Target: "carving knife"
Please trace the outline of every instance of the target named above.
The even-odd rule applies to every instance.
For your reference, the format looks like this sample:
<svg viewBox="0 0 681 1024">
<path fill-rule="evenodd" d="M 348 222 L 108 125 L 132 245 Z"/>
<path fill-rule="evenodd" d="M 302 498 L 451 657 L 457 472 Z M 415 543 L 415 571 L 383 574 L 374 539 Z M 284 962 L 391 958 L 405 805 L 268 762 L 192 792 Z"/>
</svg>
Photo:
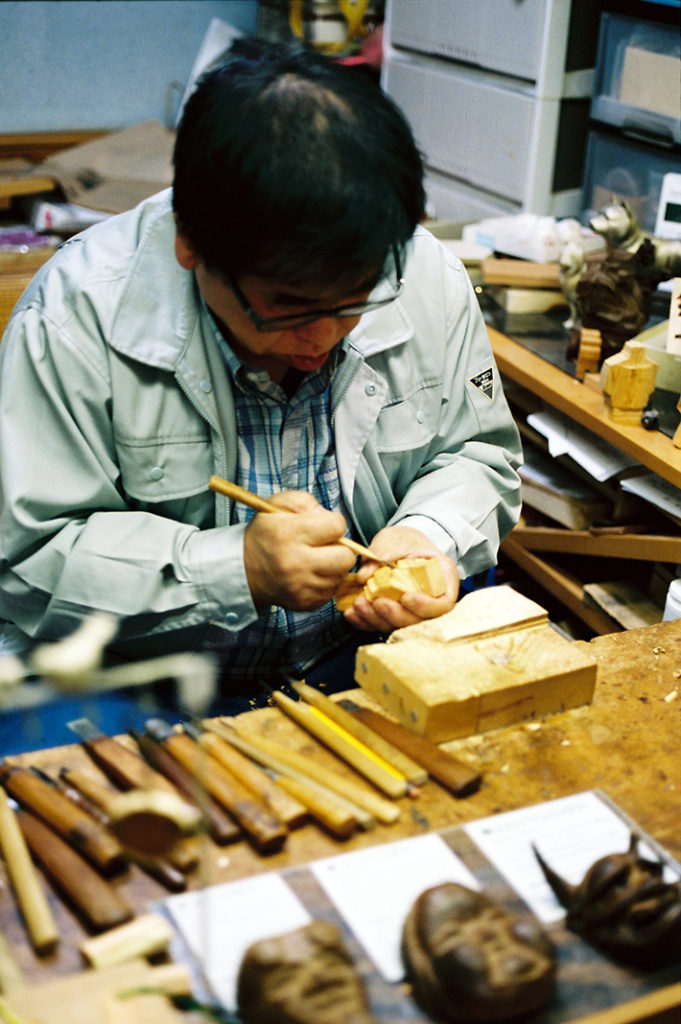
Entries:
<svg viewBox="0 0 681 1024">
<path fill-rule="evenodd" d="M 360 706 L 350 699 L 341 699 L 339 704 L 347 711 L 394 746 L 402 750 L 413 760 L 422 765 L 431 777 L 458 797 L 468 796 L 479 787 L 481 780 L 481 773 L 439 748 L 436 744 L 425 738 L 412 732 L 402 725 L 371 709 Z"/>
<path fill-rule="evenodd" d="M 152 767 L 167 777 L 184 797 L 198 806 L 203 814 L 212 839 L 220 846 L 243 838 L 243 833 L 218 802 L 205 791 L 191 774 L 165 749 L 163 745 L 149 735 L 135 730 L 130 730 L 130 734 L 135 740 L 142 754 Z"/>
<path fill-rule="evenodd" d="M 276 852 L 284 845 L 288 832 L 285 826 L 258 798 L 223 767 L 220 763 L 185 732 L 179 732 L 161 719 L 150 719 L 145 724 L 146 732 L 163 744 L 166 748 L 228 812 L 238 823 L 260 853 L 265 854 Z"/>
<path fill-rule="evenodd" d="M 80 913 L 87 923 L 97 930 L 112 928 L 132 918 L 133 913 L 112 884 L 108 882 L 82 857 L 46 824 L 27 810 L 18 810 L 17 819 L 25 840 L 33 855 L 60 890 Z"/>
<path fill-rule="evenodd" d="M 134 788 L 156 789 L 178 795 L 177 790 L 168 779 L 150 765 L 138 754 L 116 739 L 105 734 L 87 718 L 81 718 L 67 723 L 69 728 L 79 736 L 85 749 L 95 762 L 107 775 L 113 781 L 125 789 Z"/>
<path fill-rule="evenodd" d="M 122 845 L 95 819 L 76 806 L 54 786 L 27 769 L 4 761 L 0 765 L 0 782 L 11 796 L 46 822 L 68 842 L 104 873 L 111 873 L 125 868 L 125 859 Z"/>
<path fill-rule="evenodd" d="M 218 476 L 211 476 L 209 480 L 209 488 L 232 499 L 248 506 L 262 513 L 287 513 L 296 514 L 291 510 L 280 507 L 237 485 Z M 337 542 L 361 557 L 393 568 L 395 563 L 379 556 L 366 547 L 348 537 L 342 536 Z"/>
</svg>

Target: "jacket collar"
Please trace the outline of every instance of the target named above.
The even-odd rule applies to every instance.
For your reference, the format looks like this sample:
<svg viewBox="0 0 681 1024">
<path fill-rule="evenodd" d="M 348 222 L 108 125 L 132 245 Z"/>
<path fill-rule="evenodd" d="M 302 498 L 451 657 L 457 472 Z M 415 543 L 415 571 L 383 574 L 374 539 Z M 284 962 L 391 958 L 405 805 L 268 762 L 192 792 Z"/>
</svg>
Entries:
<svg viewBox="0 0 681 1024">
<path fill-rule="evenodd" d="M 172 211 L 171 190 L 167 191 L 150 201 L 150 211 L 143 216 L 140 241 L 136 248 L 122 288 L 112 322 L 110 344 L 118 353 L 146 364 L 173 371 L 181 360 L 195 332 L 200 330 L 201 305 L 193 273 L 180 267 L 174 255 L 175 225 Z M 348 345 L 365 358 L 403 343 L 413 337 L 414 330 L 402 299 L 398 298 L 389 305 L 364 315 L 348 337 Z"/>
<path fill-rule="evenodd" d="M 140 226 L 141 236 L 123 284 L 114 314 L 109 342 L 116 351 L 135 360 L 171 371 L 175 369 L 198 325 L 200 308 L 193 274 L 180 267 L 174 253 L 175 227 L 169 190 L 152 200 L 152 209 L 144 215 Z"/>
</svg>

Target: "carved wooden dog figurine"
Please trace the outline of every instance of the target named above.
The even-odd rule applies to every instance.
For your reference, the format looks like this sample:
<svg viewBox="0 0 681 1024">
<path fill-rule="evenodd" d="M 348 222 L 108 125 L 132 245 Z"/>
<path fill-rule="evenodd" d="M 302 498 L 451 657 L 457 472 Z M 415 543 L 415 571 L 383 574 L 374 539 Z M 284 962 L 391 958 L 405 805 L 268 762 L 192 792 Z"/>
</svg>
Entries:
<svg viewBox="0 0 681 1024">
<path fill-rule="evenodd" d="M 636 253 L 648 238 L 654 248 L 654 266 L 666 277 L 681 276 L 681 241 L 661 238 L 653 236 L 643 230 L 638 223 L 628 203 L 613 197 L 612 202 L 594 215 L 590 222 L 591 229 L 604 237 L 609 250 L 621 250 Z"/>
</svg>

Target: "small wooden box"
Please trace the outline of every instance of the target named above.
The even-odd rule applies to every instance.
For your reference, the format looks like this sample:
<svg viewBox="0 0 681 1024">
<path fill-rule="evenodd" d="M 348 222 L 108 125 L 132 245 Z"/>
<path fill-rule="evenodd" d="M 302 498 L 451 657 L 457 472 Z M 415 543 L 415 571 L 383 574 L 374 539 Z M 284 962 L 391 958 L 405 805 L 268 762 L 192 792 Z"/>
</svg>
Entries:
<svg viewBox="0 0 681 1024">
<path fill-rule="evenodd" d="M 597 662 L 583 649 L 562 636 L 549 625 L 547 611 L 507 586 L 482 589 L 464 596 L 449 614 L 395 631 L 387 642 L 358 648 L 355 673 L 356 682 L 406 727 L 438 743 L 574 707 L 591 702 L 596 680 Z"/>
</svg>

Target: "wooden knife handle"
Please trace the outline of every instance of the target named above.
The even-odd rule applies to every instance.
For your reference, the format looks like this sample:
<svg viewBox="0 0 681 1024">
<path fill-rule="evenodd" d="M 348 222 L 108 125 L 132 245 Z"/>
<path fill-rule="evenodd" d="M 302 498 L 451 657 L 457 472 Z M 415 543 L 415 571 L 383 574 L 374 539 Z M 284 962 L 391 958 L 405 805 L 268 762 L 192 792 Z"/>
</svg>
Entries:
<svg viewBox="0 0 681 1024">
<path fill-rule="evenodd" d="M 53 951 L 60 939 L 52 912 L 36 872 L 25 840 L 17 820 L 15 812 L 8 802 L 5 793 L 0 790 L 0 849 L 33 947 L 40 955 Z"/>
<path fill-rule="evenodd" d="M 220 845 L 234 842 L 242 838 L 242 832 L 225 811 L 203 788 L 185 768 L 158 741 L 147 735 L 141 733 L 135 738 L 142 754 L 154 768 L 167 777 L 184 797 L 198 806 L 205 818 L 206 824 L 213 840 Z"/>
<path fill-rule="evenodd" d="M 6 789 L 16 800 L 45 821 L 68 842 L 86 857 L 102 872 L 111 873 L 122 869 L 125 865 L 124 850 L 115 838 L 102 825 L 76 805 L 58 790 L 23 768 L 5 765 L 0 772 L 0 780 Z"/>
<path fill-rule="evenodd" d="M 386 795 L 394 799 L 404 796 L 407 792 L 407 781 L 404 775 L 395 771 L 386 763 L 376 757 L 370 749 L 358 741 L 316 708 L 301 701 L 293 700 L 281 691 L 275 691 L 272 695 L 273 701 L 300 726 L 319 740 Z"/>
<path fill-rule="evenodd" d="M 156 789 L 177 794 L 177 790 L 173 784 L 139 755 L 112 737 L 101 737 L 96 739 L 83 741 L 83 745 L 92 758 L 114 782 L 123 788 L 139 788 Z"/>
<path fill-rule="evenodd" d="M 204 732 L 197 741 L 210 753 L 233 775 L 265 803 L 274 815 L 283 821 L 287 828 L 294 829 L 304 824 L 307 819 L 307 805 L 299 800 L 262 771 L 262 769 L 213 732 Z"/>
<path fill-rule="evenodd" d="M 176 733 L 164 741 L 167 748 L 180 762 L 235 819 L 261 854 L 277 852 L 287 839 L 287 829 L 251 792 L 226 771 L 217 760 L 186 734 Z"/>
<path fill-rule="evenodd" d="M 19 810 L 17 817 L 22 833 L 34 857 L 42 866 L 57 886 L 93 929 L 102 930 L 116 926 L 132 918 L 133 913 L 112 885 L 108 882 L 46 824 L 28 811 Z"/>
<path fill-rule="evenodd" d="M 302 682 L 295 682 L 293 687 L 303 701 L 315 707 L 360 742 L 369 748 L 413 784 L 419 786 L 427 782 L 427 773 L 423 767 L 407 756 L 403 750 L 390 743 L 360 720 L 320 691 Z"/>
<path fill-rule="evenodd" d="M 481 780 L 481 773 L 441 749 L 431 741 L 412 732 L 400 724 L 371 709 L 358 706 L 351 701 L 342 700 L 340 705 L 389 742 L 403 751 L 415 761 L 423 766 L 431 777 L 458 797 L 465 797 L 478 788 Z"/>
</svg>

